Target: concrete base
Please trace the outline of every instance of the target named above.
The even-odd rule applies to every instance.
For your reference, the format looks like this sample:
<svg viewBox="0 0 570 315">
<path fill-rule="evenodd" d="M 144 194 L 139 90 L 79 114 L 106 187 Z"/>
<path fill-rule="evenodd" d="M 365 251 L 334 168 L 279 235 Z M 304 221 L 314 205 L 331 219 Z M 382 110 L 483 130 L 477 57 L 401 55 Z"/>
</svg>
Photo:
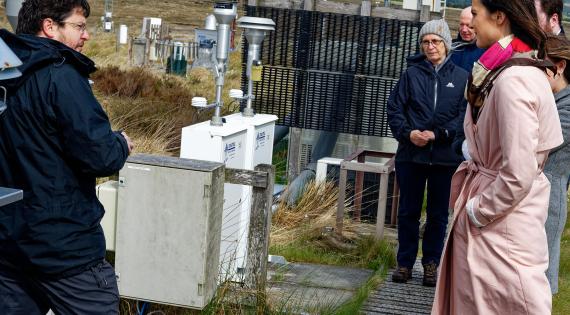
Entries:
<svg viewBox="0 0 570 315">
<path fill-rule="evenodd" d="M 269 301 L 275 309 L 295 313 L 313 313 L 317 310 L 333 310 L 350 300 L 361 286 L 374 274 L 372 270 L 300 263 L 296 264 L 292 263 L 284 266 L 270 264 L 268 289 Z"/>
</svg>

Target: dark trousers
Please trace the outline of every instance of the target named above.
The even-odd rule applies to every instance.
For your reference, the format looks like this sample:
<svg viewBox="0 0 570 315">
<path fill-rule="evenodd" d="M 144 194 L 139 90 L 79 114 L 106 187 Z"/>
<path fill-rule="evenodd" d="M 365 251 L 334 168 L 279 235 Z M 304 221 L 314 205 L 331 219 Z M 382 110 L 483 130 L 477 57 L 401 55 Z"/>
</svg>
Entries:
<svg viewBox="0 0 570 315">
<path fill-rule="evenodd" d="M 457 167 L 431 165 L 403 162 L 396 162 L 396 174 L 400 189 L 398 220 L 398 252 L 397 257 L 398 265 L 403 267 L 412 268 L 416 258 L 418 250 L 420 218 L 426 184 L 427 181 L 427 217 L 422 247 L 423 254 L 422 263 L 426 264 L 434 261 L 438 266 L 442 252 L 448 220 L 448 213 L 451 179 Z"/>
<path fill-rule="evenodd" d="M 113 267 L 107 262 L 103 262 L 77 275 L 61 279 L 53 280 L 40 279 L 30 276 L 17 267 L 0 261 L 0 315 L 45 315 L 50 308 L 56 315 L 79 314 L 105 315 L 110 314 L 119 314 L 119 296 L 116 278 Z"/>
</svg>

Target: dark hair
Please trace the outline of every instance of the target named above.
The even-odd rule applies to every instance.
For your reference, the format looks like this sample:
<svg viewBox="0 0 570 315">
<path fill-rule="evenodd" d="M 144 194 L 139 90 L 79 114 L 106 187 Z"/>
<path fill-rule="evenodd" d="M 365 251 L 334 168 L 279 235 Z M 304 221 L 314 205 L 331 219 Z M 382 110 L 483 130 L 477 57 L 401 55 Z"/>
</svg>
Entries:
<svg viewBox="0 0 570 315">
<path fill-rule="evenodd" d="M 557 14 L 559 23 L 560 26 L 562 22 L 563 12 L 563 1 L 561 0 L 540 0 L 540 2 L 542 9 L 545 13 L 548 19 L 549 19 L 555 14 Z"/>
<path fill-rule="evenodd" d="M 526 44 L 532 48 L 538 50 L 538 58 L 544 58 L 545 54 L 545 48 L 546 34 L 540 27 L 538 20 L 536 9 L 534 4 L 534 0 L 481 0 L 481 2 L 490 13 L 501 11 L 506 15 L 510 23 L 512 33 Z"/>
<path fill-rule="evenodd" d="M 17 34 L 30 34 L 35 35 L 41 31 L 43 20 L 50 18 L 57 23 L 61 23 L 72 14 L 76 10 L 81 13 L 87 18 L 90 14 L 90 7 L 87 0 L 25 0 L 23 3 L 18 15 L 18 23 L 16 31 Z"/>
<path fill-rule="evenodd" d="M 554 63 L 560 62 L 562 60 L 566 60 L 566 67 L 563 74 L 566 80 L 570 83 L 570 40 L 563 36 L 547 35 L 546 46 L 547 57 Z"/>
</svg>

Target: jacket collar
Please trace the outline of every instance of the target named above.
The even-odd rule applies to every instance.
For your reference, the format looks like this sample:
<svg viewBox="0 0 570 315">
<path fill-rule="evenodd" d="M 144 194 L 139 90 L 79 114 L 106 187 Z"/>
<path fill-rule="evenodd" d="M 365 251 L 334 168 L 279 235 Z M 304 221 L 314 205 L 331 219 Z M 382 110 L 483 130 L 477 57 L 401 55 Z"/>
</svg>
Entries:
<svg viewBox="0 0 570 315">
<path fill-rule="evenodd" d="M 451 63 L 449 61 L 451 54 L 448 54 L 445 59 L 442 63 L 434 67 L 432 63 L 428 60 L 425 54 L 421 53 L 414 55 L 407 58 L 407 62 L 409 67 L 415 66 L 421 69 L 430 73 L 436 72 L 437 74 L 443 70 L 447 70 L 447 69 Z"/>
<path fill-rule="evenodd" d="M 82 75 L 87 76 L 96 70 L 94 62 L 84 55 L 70 48 L 64 44 L 54 40 L 27 34 L 16 35 L 4 29 L 0 29 L 0 36 L 6 43 L 22 61 L 23 65 L 18 68 L 22 73 L 24 77 L 36 71 L 39 66 L 51 63 L 59 64 L 68 63 L 74 66 Z"/>
</svg>

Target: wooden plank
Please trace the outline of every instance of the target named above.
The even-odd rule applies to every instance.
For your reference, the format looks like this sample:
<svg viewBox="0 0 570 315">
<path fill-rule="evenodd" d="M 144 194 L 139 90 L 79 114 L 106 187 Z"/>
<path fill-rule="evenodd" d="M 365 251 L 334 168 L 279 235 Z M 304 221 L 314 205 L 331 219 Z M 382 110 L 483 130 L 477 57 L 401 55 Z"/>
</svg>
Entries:
<svg viewBox="0 0 570 315">
<path fill-rule="evenodd" d="M 315 11 L 331 13 L 345 14 L 356 15 L 360 15 L 361 6 L 359 4 L 349 3 L 330 2 L 326 0 L 315 0 Z"/>
<path fill-rule="evenodd" d="M 379 196 L 378 203 L 378 207 L 376 219 L 376 232 L 375 237 L 379 240 L 383 239 L 384 233 L 384 224 L 386 212 L 387 197 L 388 189 L 388 180 L 389 174 L 385 173 L 386 174 L 381 174 L 380 179 Z"/>
<path fill-rule="evenodd" d="M 223 163 L 214 162 L 181 158 L 165 156 L 145 154 L 135 154 L 130 156 L 127 160 L 127 162 L 140 164 L 147 165 L 159 166 L 183 169 L 198 171 L 210 172 L 216 169 L 224 167 Z"/>
<path fill-rule="evenodd" d="M 260 6 L 276 8 L 289 9 L 296 9 L 298 10 L 303 9 L 304 5 L 304 0 L 258 0 L 259 6 Z"/>
<path fill-rule="evenodd" d="M 342 163 L 341 161 L 341 169 L 343 169 L 360 172 L 383 173 L 387 173 L 389 172 L 389 168 L 384 165 L 377 163 L 367 162 L 369 163 L 360 163 L 343 161 Z"/>
<path fill-rule="evenodd" d="M 395 169 L 395 154 L 390 160 L 385 163 L 385 166 L 387 166 L 390 172 L 394 171 Z"/>
<path fill-rule="evenodd" d="M 430 14 L 430 6 L 428 5 L 422 5 L 421 7 L 419 20 L 421 21 L 419 22 L 425 22 L 429 21 L 431 17 Z"/>
<path fill-rule="evenodd" d="M 352 153 L 347 157 L 343 160 L 350 161 L 357 159 L 357 158 L 362 155 L 366 157 L 371 157 L 384 158 L 391 159 L 395 157 L 395 154 L 391 152 L 384 152 L 378 151 L 366 150 L 359 148 L 354 152 Z"/>
<path fill-rule="evenodd" d="M 371 1 L 369 0 L 363 0 L 361 6 L 360 15 L 363 16 L 370 16 L 371 14 Z"/>
<path fill-rule="evenodd" d="M 290 1 L 286 0 L 278 1 L 280 0 L 261 0 L 260 6 L 276 8 L 289 9 L 291 9 L 291 5 Z"/>
<path fill-rule="evenodd" d="M 271 179 L 269 177 L 267 172 L 259 171 L 253 171 L 249 170 L 239 169 L 225 168 L 225 182 L 233 184 L 253 186 L 255 188 L 260 188 L 264 189 L 268 186 Z"/>
<path fill-rule="evenodd" d="M 143 66 L 145 66 L 149 64 L 150 62 L 151 40 L 148 38 L 146 38 L 145 48 Z"/>
<path fill-rule="evenodd" d="M 388 7 L 373 7 L 372 10 L 371 16 L 374 17 L 402 20 L 411 21 L 416 21 L 416 22 L 420 20 L 420 11 L 417 10 L 399 9 Z M 430 19 L 434 19 L 441 18 L 441 14 L 437 12 L 428 12 L 429 16 L 427 17 Z"/>
<path fill-rule="evenodd" d="M 368 151 L 364 151 L 364 153 L 367 157 L 371 157 L 384 158 L 390 159 L 395 157 L 395 154 L 391 152 L 386 152 L 374 151 L 366 150 Z"/>
<path fill-rule="evenodd" d="M 364 172 L 356 172 L 355 184 L 354 193 L 354 213 L 353 218 L 355 222 L 360 222 L 361 220 L 361 212 L 363 195 L 364 179 Z"/>
<path fill-rule="evenodd" d="M 259 6 L 286 9 L 301 9 L 310 11 L 312 10 L 322 12 L 343 14 L 368 16 L 392 19 L 412 21 L 420 21 L 421 14 L 419 10 L 411 10 L 395 8 L 391 7 L 377 6 L 373 8 L 367 4 L 342 3 L 336 2 L 332 2 L 325 0 L 258 0 L 257 5 Z M 441 13 L 437 12 L 430 12 L 429 8 L 424 17 L 428 20 L 442 18 Z M 256 0 L 247 0 L 251 2 Z M 372 2 L 364 0 L 363 2 Z M 367 14 L 368 10 L 371 13 Z"/>
<path fill-rule="evenodd" d="M 347 161 L 351 161 L 356 159 L 366 151 L 358 147 L 358 149 L 343 160 Z"/>
<path fill-rule="evenodd" d="M 354 197 L 354 219 L 357 223 L 361 221 L 361 211 L 363 195 L 364 179 L 364 172 L 356 172 L 355 186 Z M 358 163 L 365 163 L 365 155 L 359 155 L 357 158 Z"/>
<path fill-rule="evenodd" d="M 275 167 L 271 165 L 266 165 L 262 164 L 255 167 L 255 171 L 266 174 L 268 178 L 267 186 L 265 188 L 253 187 L 253 197 L 249 229 L 247 249 L 247 259 L 244 282 L 247 288 L 252 289 L 256 291 L 254 298 L 256 302 L 258 314 L 263 314 L 266 304 L 267 257 L 268 257 L 269 240 L 271 224 L 271 210 L 273 199 L 273 193 L 275 173 Z"/>
<path fill-rule="evenodd" d="M 337 204 L 336 223 L 336 232 L 338 235 L 342 235 L 345 204 L 346 191 L 347 173 L 347 169 L 341 169 L 339 177 L 339 192 Z"/>
<path fill-rule="evenodd" d="M 128 64 L 132 66 L 134 62 L 133 61 L 133 42 L 134 38 L 132 37 L 130 37 L 128 41 Z"/>
</svg>

